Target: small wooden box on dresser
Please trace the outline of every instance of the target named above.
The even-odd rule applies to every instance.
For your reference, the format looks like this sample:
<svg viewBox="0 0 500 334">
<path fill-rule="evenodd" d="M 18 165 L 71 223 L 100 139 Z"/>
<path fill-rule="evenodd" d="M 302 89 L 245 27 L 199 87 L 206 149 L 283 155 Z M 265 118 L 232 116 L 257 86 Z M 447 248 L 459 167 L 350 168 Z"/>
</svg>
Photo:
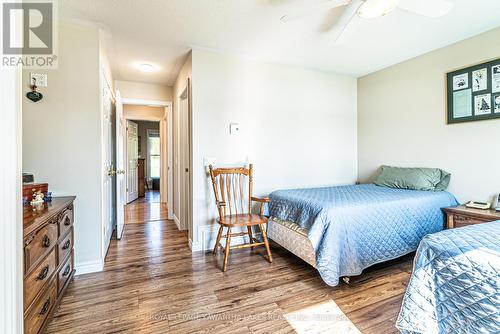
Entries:
<svg viewBox="0 0 500 334">
<path fill-rule="evenodd" d="M 28 205 L 24 207 L 23 214 L 24 260 L 24 332 L 28 334 L 37 334 L 42 332 L 50 320 L 67 286 L 75 274 L 73 254 L 73 203 L 76 197 L 60 197 L 36 207 Z"/>
<path fill-rule="evenodd" d="M 470 225 L 489 222 L 500 220 L 500 212 L 498 212 L 493 209 L 483 210 L 479 209 L 469 208 L 463 205 L 447 208 L 443 209 L 446 215 L 446 229 L 455 228 Z"/>
</svg>

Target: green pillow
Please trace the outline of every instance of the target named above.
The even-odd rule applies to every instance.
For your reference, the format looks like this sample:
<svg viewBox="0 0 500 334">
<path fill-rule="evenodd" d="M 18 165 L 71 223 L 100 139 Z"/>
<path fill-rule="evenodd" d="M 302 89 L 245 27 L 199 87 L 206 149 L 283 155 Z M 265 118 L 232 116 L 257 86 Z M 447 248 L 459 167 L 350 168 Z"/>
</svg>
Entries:
<svg viewBox="0 0 500 334">
<path fill-rule="evenodd" d="M 441 191 L 446 190 L 449 184 L 451 175 L 445 171 L 435 168 L 407 168 L 386 166 L 382 166 L 379 174 L 374 183 L 377 185 L 400 189 L 406 189 L 432 191 Z"/>
</svg>

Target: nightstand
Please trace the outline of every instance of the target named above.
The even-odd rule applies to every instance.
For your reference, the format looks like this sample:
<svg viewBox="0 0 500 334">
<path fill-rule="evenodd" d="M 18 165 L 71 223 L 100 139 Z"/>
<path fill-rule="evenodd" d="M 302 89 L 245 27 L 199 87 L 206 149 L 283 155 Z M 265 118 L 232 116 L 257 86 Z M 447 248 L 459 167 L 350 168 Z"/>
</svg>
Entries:
<svg viewBox="0 0 500 334">
<path fill-rule="evenodd" d="M 470 225 L 500 220 L 500 212 L 495 211 L 495 209 L 484 210 L 478 209 L 468 208 L 463 205 L 458 206 L 446 208 L 443 209 L 446 215 L 446 229 L 455 228 Z"/>
</svg>

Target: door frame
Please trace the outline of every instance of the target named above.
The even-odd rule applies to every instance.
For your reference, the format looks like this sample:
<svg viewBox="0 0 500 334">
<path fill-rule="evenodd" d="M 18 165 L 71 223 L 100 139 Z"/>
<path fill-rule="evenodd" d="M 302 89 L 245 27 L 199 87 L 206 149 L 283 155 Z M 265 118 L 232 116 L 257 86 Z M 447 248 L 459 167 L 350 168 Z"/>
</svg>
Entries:
<svg viewBox="0 0 500 334">
<path fill-rule="evenodd" d="M 172 162 L 173 147 L 172 122 L 172 114 L 173 110 L 171 101 L 151 100 L 146 99 L 122 98 L 122 105 L 134 105 L 158 107 L 164 107 L 164 112 L 162 117 L 135 115 L 123 115 L 125 121 L 128 120 L 155 121 L 160 122 L 160 140 L 162 161 L 161 165 L 160 182 L 160 202 L 167 202 L 168 219 L 173 219 L 173 185 Z M 127 154 L 126 139 L 123 147 L 125 155 Z M 162 158 L 166 156 L 166 160 Z"/>
<path fill-rule="evenodd" d="M 178 149 L 179 159 L 181 159 L 181 138 L 182 127 L 181 120 L 181 100 L 186 100 L 187 106 L 186 110 L 187 116 L 186 124 L 187 128 L 186 138 L 187 142 L 187 152 L 183 152 L 187 155 L 188 161 L 188 185 L 187 189 L 188 193 L 188 198 L 187 203 L 184 204 L 184 211 L 188 212 L 187 221 L 174 215 L 174 220 L 180 229 L 192 231 L 192 201 L 193 197 L 192 190 L 192 186 L 193 182 L 192 177 L 192 171 L 193 167 L 192 160 L 192 122 L 191 99 L 191 80 L 188 78 L 183 88 L 177 96 L 178 113 L 177 115 L 178 119 L 175 121 L 178 126 L 177 133 L 179 137 L 176 144 Z M 181 169 L 181 163 L 179 160 L 178 167 L 180 170 L 179 177 L 180 175 L 179 186 L 179 201 L 186 200 L 182 196 L 181 183 L 182 181 L 185 187 L 185 180 L 182 176 L 185 172 Z M 189 238 L 190 248 L 192 242 L 191 238 Z M 178 208 L 182 210 L 182 204 Z"/>
<path fill-rule="evenodd" d="M 0 257 L 2 261 L 0 268 L 0 294 L 2 298 L 0 305 L 0 332 L 18 334 L 23 333 L 23 221 L 22 194 L 22 100 L 22 68 L 0 68 L 0 107 L 2 111 L 2 120 L 0 124 L 0 139 L 4 145 L 0 146 L 3 164 L 0 170 L 0 181 L 2 185 L 0 189 L 0 217 L 2 224 L 0 224 Z M 20 25 L 16 21 L 14 33 L 18 34 L 21 30 Z"/>
</svg>

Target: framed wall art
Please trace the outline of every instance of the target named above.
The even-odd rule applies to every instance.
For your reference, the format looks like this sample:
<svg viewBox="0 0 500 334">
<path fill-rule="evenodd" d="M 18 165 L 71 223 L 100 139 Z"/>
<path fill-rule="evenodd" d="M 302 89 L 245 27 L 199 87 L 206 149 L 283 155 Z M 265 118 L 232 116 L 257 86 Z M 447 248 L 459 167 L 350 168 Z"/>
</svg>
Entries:
<svg viewBox="0 0 500 334">
<path fill-rule="evenodd" d="M 448 124 L 482 120 L 500 118 L 500 59 L 495 60 L 447 73 L 447 120 Z"/>
</svg>

